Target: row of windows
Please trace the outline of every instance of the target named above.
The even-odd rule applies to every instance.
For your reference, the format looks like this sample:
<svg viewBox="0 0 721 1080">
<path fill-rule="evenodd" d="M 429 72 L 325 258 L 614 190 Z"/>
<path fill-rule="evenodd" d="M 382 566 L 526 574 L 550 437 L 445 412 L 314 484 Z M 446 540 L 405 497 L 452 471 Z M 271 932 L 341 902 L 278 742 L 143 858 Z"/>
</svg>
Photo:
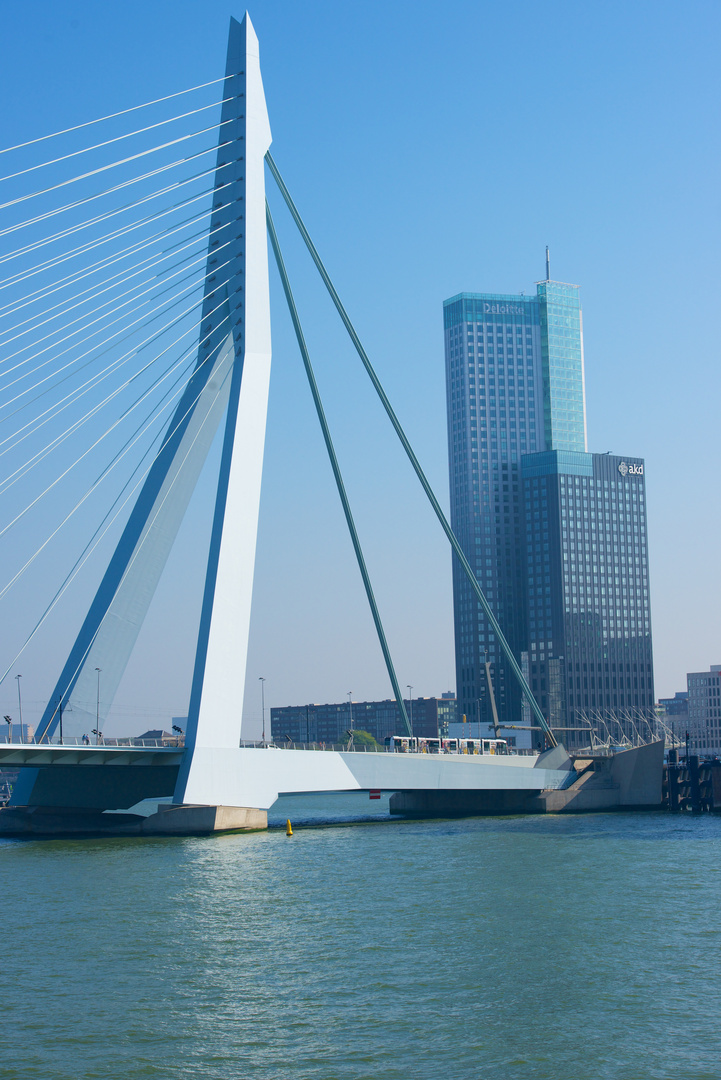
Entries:
<svg viewBox="0 0 721 1080">
<path fill-rule="evenodd" d="M 515 385 L 514 380 L 515 376 L 513 370 L 509 368 L 506 379 L 503 373 L 499 370 L 498 377 L 498 383 L 499 389 L 503 389 L 503 385 L 507 380 L 507 384 L 510 388 Z M 466 384 L 465 377 L 450 377 L 451 391 L 464 389 Z M 485 386 L 486 382 L 485 372 L 483 367 L 479 365 L 479 386 Z M 488 386 L 493 388 L 496 384 L 495 375 L 489 367 L 488 378 Z M 468 375 L 468 381 L 471 386 L 475 386 L 475 369 L 472 365 Z M 524 385 L 523 369 L 519 367 L 518 376 L 518 385 L 519 387 Z M 533 382 L 531 373 L 529 373 L 529 387 L 532 388 Z"/>
<path fill-rule="evenodd" d="M 472 337 L 475 333 L 480 337 L 485 333 L 486 337 L 499 339 L 515 337 L 517 339 L 525 337 L 526 340 L 532 340 L 532 329 L 524 324 L 506 325 L 502 327 L 491 323 L 476 323 L 474 324 L 465 324 L 465 333 L 462 325 L 457 326 L 449 331 L 449 340 L 457 342 L 465 337 Z"/>
</svg>

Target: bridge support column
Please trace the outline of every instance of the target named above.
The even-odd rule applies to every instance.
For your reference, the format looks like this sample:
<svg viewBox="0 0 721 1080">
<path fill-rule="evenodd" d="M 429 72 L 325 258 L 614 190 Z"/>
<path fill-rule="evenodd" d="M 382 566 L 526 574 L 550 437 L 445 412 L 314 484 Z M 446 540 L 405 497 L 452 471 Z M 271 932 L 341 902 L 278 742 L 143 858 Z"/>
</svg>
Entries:
<svg viewBox="0 0 721 1080">
<path fill-rule="evenodd" d="M 159 805 L 158 812 L 145 819 L 140 830 L 142 834 L 157 835 L 202 835 L 217 832 L 247 832 L 267 829 L 267 811 L 255 808 L 244 807 L 176 804 Z"/>
</svg>

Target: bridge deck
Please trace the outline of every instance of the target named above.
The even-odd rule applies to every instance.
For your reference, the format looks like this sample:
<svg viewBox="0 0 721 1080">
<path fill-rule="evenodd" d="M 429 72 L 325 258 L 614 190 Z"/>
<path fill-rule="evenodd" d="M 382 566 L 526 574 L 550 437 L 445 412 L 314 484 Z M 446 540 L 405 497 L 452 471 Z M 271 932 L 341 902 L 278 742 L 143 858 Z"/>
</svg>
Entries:
<svg viewBox="0 0 721 1080">
<path fill-rule="evenodd" d="M 125 765 L 140 766 L 179 766 L 184 750 L 178 747 L 148 746 L 97 746 L 15 743 L 11 744 L 0 744 L 0 767 L 11 768 L 57 766 L 121 766 Z"/>
</svg>

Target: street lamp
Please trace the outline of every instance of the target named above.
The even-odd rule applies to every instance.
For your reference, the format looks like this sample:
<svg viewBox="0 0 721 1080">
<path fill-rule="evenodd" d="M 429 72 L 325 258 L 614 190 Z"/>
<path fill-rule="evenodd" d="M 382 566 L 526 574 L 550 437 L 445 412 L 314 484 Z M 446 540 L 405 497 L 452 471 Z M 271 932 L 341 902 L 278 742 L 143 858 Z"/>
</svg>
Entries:
<svg viewBox="0 0 721 1080">
<path fill-rule="evenodd" d="M 413 704 L 412 693 L 413 687 L 411 684 L 407 684 L 407 688 L 409 689 L 409 707 L 410 705 L 409 713 L 410 713 L 409 717 L 411 732 L 411 736 L 413 736 Z"/>
<path fill-rule="evenodd" d="M 353 732 L 353 724 L 352 701 L 352 690 L 347 693 L 349 704 L 349 719 L 350 723 L 349 725 L 351 733 Z"/>
<path fill-rule="evenodd" d="M 20 680 L 23 676 L 19 674 L 16 677 L 18 692 L 19 711 L 20 729 L 20 743 L 24 743 L 23 730 L 22 703 L 21 700 L 21 687 Z"/>
<path fill-rule="evenodd" d="M 99 716 L 100 686 L 100 677 L 101 669 L 96 666 L 97 678 L 96 709 L 96 745 L 98 745 L 100 739 Z"/>
<path fill-rule="evenodd" d="M 266 681 L 264 677 L 259 677 L 259 681 L 261 681 L 261 690 L 262 712 L 262 742 L 265 746 L 265 717 L 264 694 L 264 685 L 265 681 Z"/>
</svg>

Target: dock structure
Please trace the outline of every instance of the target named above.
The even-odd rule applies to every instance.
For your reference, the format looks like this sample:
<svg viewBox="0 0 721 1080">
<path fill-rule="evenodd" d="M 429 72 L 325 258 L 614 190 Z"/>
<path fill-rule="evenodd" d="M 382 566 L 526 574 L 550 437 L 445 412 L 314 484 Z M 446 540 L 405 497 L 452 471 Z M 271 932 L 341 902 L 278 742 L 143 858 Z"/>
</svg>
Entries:
<svg viewBox="0 0 721 1080">
<path fill-rule="evenodd" d="M 697 755 L 690 755 L 680 761 L 678 750 L 672 749 L 663 770 L 663 806 L 673 812 L 690 812 L 696 814 L 707 812 L 721 813 L 721 761 L 717 759 L 703 760 Z"/>
</svg>

